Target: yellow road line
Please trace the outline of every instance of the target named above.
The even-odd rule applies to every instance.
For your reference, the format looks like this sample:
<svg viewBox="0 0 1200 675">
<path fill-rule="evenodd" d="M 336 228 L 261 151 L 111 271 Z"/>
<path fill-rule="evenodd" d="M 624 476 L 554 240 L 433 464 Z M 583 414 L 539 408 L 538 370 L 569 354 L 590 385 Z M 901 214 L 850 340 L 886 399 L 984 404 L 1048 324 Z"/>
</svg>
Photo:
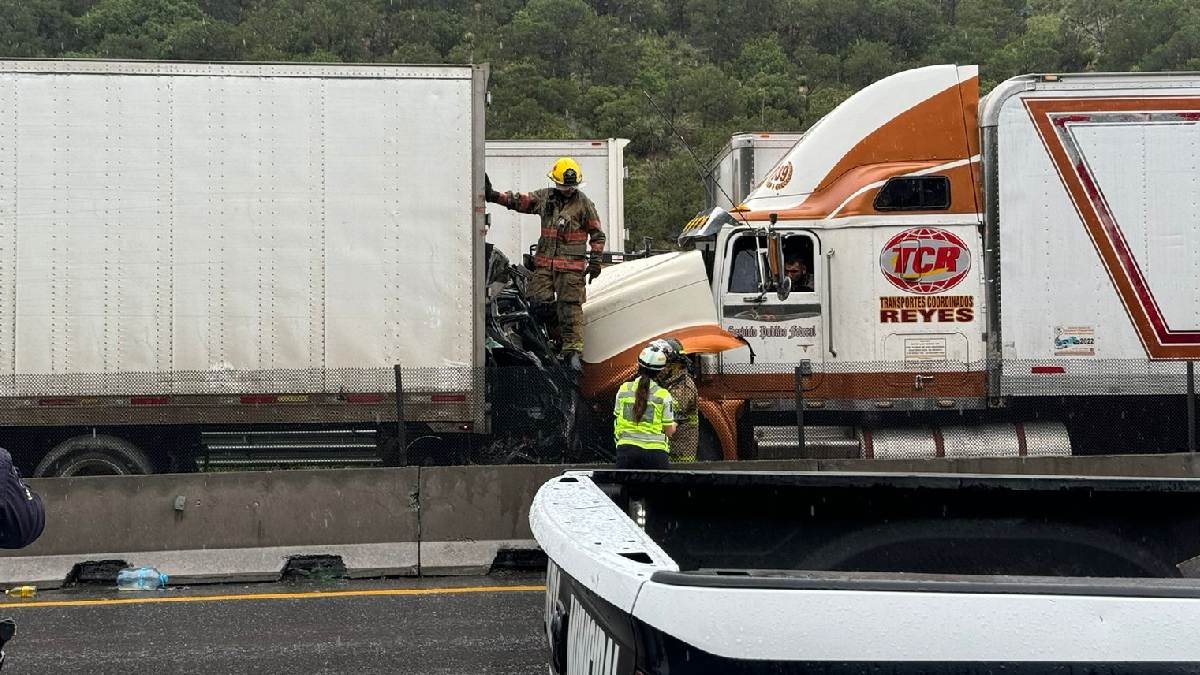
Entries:
<svg viewBox="0 0 1200 675">
<path fill-rule="evenodd" d="M 543 592 L 546 588 L 541 585 L 448 587 L 444 588 L 371 589 L 338 591 L 320 591 L 289 593 L 275 593 L 145 597 L 139 598 L 119 598 L 76 600 L 60 600 L 8 603 L 0 602 L 0 610 L 15 608 L 103 606 L 109 605 L 208 602 L 251 600 L 287 600 L 353 597 L 453 595 L 513 592 Z"/>
</svg>

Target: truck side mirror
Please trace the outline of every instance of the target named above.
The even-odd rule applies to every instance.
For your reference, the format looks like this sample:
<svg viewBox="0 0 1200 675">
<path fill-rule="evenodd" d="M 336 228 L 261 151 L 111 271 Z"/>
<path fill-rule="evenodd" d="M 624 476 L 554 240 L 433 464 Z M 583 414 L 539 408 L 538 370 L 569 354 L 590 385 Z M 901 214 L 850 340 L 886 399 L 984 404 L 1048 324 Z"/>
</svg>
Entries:
<svg viewBox="0 0 1200 675">
<path fill-rule="evenodd" d="M 784 275 L 777 280 L 777 284 L 776 291 L 777 297 L 780 301 L 784 301 L 790 296 L 792 281 L 791 283 L 791 278 Z"/>
<path fill-rule="evenodd" d="M 786 300 L 791 291 L 791 279 L 786 274 L 783 246 L 778 233 L 774 230 L 778 217 L 776 213 L 769 214 L 771 229 L 768 236 L 768 254 L 770 275 L 774 282 L 777 297 L 781 301 Z"/>
</svg>

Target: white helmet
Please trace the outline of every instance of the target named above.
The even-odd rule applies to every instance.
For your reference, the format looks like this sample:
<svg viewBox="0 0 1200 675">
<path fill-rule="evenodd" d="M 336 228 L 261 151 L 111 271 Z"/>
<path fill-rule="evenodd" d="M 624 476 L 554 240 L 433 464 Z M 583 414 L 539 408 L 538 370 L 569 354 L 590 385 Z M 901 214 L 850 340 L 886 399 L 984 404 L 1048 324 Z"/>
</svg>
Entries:
<svg viewBox="0 0 1200 675">
<path fill-rule="evenodd" d="M 663 369 L 666 365 L 671 351 L 669 345 L 660 340 L 656 340 L 643 349 L 639 355 L 638 360 L 639 366 L 650 371 L 658 371 Z"/>
<path fill-rule="evenodd" d="M 669 339 L 660 338 L 652 341 L 648 344 L 649 347 L 653 347 L 667 354 L 669 358 L 675 351 L 675 347 L 671 343 Z"/>
</svg>

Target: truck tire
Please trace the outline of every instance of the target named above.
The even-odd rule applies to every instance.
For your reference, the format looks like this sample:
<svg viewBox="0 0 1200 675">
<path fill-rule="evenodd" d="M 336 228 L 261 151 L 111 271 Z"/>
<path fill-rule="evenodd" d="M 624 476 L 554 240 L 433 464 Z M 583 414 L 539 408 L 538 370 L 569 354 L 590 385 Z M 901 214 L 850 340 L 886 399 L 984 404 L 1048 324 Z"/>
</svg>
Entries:
<svg viewBox="0 0 1200 675">
<path fill-rule="evenodd" d="M 155 472 L 153 464 L 142 451 L 130 442 L 116 437 L 104 435 L 85 435 L 67 439 L 55 447 L 43 458 L 34 471 L 35 477 L 62 477 L 92 475 L 147 475 Z"/>
</svg>

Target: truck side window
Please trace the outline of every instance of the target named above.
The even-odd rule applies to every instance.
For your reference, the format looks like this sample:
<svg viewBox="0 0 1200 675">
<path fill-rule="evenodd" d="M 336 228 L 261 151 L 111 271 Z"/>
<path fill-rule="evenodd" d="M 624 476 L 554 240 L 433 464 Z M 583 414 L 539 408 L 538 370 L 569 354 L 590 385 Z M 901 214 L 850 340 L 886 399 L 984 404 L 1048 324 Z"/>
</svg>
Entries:
<svg viewBox="0 0 1200 675">
<path fill-rule="evenodd" d="M 813 292 L 815 288 L 814 281 L 814 253 L 813 242 L 809 237 L 801 235 L 794 235 L 784 238 L 784 271 L 792 280 L 792 291 L 799 293 Z"/>
<path fill-rule="evenodd" d="M 732 269 L 729 280 L 729 292 L 736 293 L 756 293 L 760 291 L 759 284 L 759 272 L 755 259 L 757 247 L 754 236 L 740 236 L 734 240 L 731 250 Z M 764 240 L 761 245 L 765 248 L 766 244 Z"/>
<path fill-rule="evenodd" d="M 798 234 L 783 236 L 784 271 L 792 278 L 792 291 L 799 293 L 814 292 L 814 244 L 810 237 Z M 734 240 L 730 250 L 732 262 L 728 288 L 729 293 L 760 293 L 759 278 L 759 270 L 755 263 L 756 249 L 755 237 L 746 235 Z M 765 251 L 766 241 L 761 239 L 758 243 Z"/>
<path fill-rule="evenodd" d="M 874 201 L 874 208 L 879 211 L 898 210 L 940 210 L 950 208 L 950 180 L 944 176 L 911 176 L 891 178 L 879 191 Z"/>
</svg>

